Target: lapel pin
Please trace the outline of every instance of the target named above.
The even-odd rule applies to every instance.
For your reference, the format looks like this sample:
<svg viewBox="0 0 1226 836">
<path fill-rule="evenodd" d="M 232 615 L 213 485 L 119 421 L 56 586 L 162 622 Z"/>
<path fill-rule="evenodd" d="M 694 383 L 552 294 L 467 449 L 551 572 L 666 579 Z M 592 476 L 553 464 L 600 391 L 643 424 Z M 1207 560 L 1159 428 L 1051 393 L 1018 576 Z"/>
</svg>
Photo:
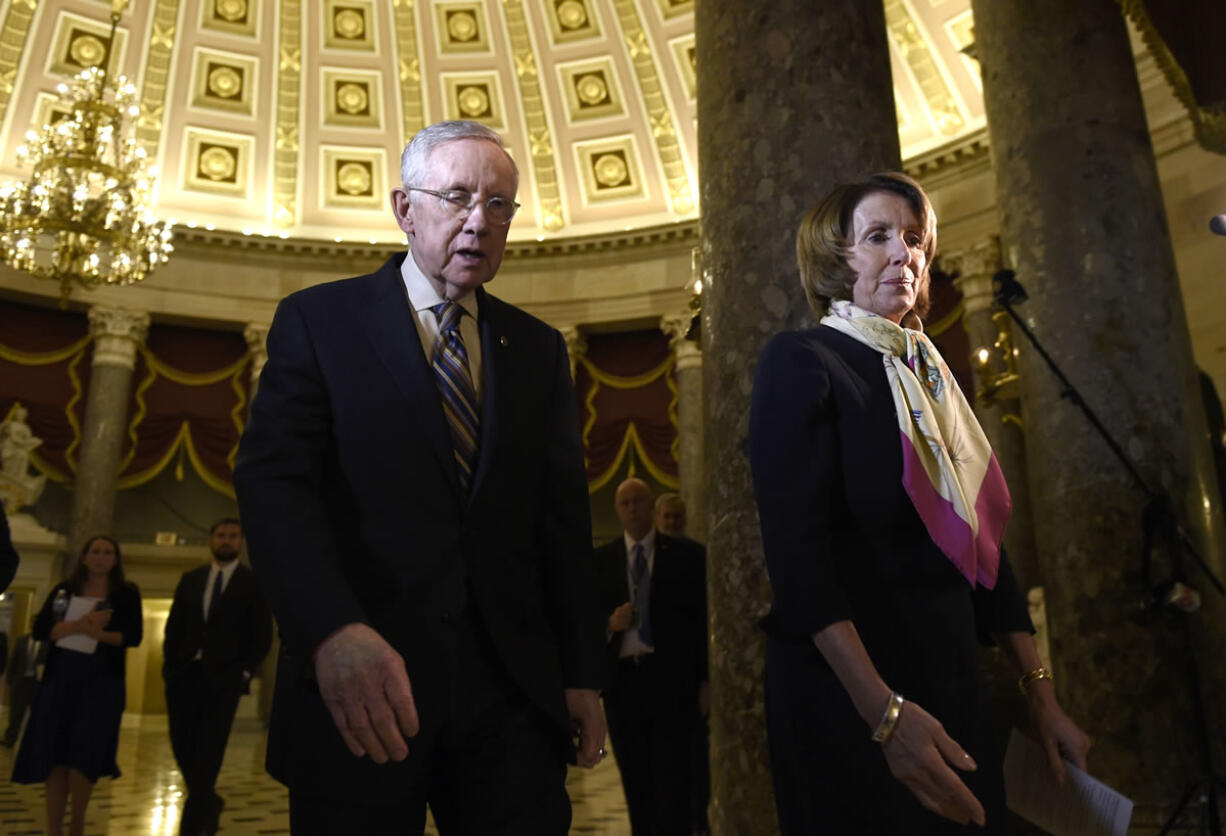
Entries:
<svg viewBox="0 0 1226 836">
<path fill-rule="evenodd" d="M 501 347 L 505 347 L 509 346 L 509 341 L 506 336 L 501 336 L 499 340 Z"/>
</svg>

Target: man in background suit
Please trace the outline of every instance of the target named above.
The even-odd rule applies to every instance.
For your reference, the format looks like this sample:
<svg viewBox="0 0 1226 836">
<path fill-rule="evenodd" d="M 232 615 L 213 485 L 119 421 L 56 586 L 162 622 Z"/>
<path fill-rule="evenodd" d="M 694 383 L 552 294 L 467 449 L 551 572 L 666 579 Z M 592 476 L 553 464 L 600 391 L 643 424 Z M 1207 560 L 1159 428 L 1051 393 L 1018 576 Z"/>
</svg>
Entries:
<svg viewBox="0 0 1226 836">
<path fill-rule="evenodd" d="M 684 500 L 676 493 L 663 493 L 655 500 L 655 527 L 660 532 L 681 539 L 691 539 L 686 535 L 687 517 L 687 508 Z"/>
<path fill-rule="evenodd" d="M 179 829 L 183 836 L 215 833 L 224 801 L 214 790 L 238 703 L 271 645 L 271 617 L 253 572 L 237 561 L 244 542 L 239 520 L 227 518 L 215 523 L 210 532 L 211 564 L 186 572 L 178 584 L 165 628 L 163 676 L 165 681 L 168 722 L 173 751 L 188 790 Z"/>
<path fill-rule="evenodd" d="M 605 731 L 598 695 L 605 675 L 591 544 L 587 487 L 566 346 L 561 333 L 483 290 L 499 268 L 514 210 L 519 175 L 498 134 L 475 122 L 444 122 L 417 132 L 402 156 L 401 186 L 391 193 L 392 212 L 411 245 L 372 274 L 308 288 L 282 300 L 268 334 L 268 356 L 237 460 L 235 482 L 254 567 L 263 580 L 283 638 L 268 746 L 268 769 L 289 788 L 293 833 L 422 833 L 428 805 L 442 834 L 564 836 L 572 816 L 565 789 L 566 757 L 590 768 L 602 755 Z"/>
<path fill-rule="evenodd" d="M 691 749 L 696 728 L 695 717 L 707 689 L 707 655 L 705 553 L 699 544 L 665 535 L 654 528 L 651 492 L 645 482 L 631 477 L 620 484 L 615 495 L 615 507 L 625 532 L 597 550 L 603 612 L 608 613 L 610 686 L 603 694 L 611 738 L 622 781 L 634 836 L 688 836 L 691 831 Z"/>
<path fill-rule="evenodd" d="M 38 667 L 46 662 L 48 643 L 35 640 L 32 634 L 26 634 L 16 640 L 11 658 L 5 672 L 5 678 L 9 688 L 9 722 L 1 743 L 6 746 L 12 746 L 16 741 L 26 714 L 32 702 L 38 686 Z"/>
<path fill-rule="evenodd" d="M 708 682 L 701 683 L 697 710 L 694 714 L 695 729 L 690 751 L 691 785 L 691 816 L 693 833 L 698 836 L 710 833 L 707 811 L 710 799 L 709 732 L 708 720 L 710 699 Z M 687 505 L 678 493 L 664 493 L 657 498 L 655 504 L 655 523 L 657 531 L 697 545 L 702 551 L 704 566 L 706 557 L 705 547 L 687 535 Z"/>
</svg>

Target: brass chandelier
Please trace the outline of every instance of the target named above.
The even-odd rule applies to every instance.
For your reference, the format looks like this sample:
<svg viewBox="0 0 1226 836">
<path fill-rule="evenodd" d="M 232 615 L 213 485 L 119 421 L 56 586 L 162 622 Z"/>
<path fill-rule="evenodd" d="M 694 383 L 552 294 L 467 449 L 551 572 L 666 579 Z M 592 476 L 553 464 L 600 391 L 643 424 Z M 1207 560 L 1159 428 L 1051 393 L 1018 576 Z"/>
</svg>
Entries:
<svg viewBox="0 0 1226 836">
<path fill-rule="evenodd" d="M 102 284 L 127 285 L 143 280 L 149 272 L 167 261 L 172 250 L 172 228 L 152 215 L 151 196 L 155 173 L 135 136 L 135 123 L 140 114 L 135 87 L 123 76 L 108 84 L 106 65 L 110 59 L 110 48 L 101 65 L 85 69 L 71 82 L 56 87 L 62 101 L 70 110 L 69 115 L 26 134 L 26 142 L 17 149 L 19 163 L 29 163 L 33 170 L 30 179 L 0 186 L 0 255 L 8 265 L 37 277 L 60 282 L 61 301 L 65 303 L 75 287 L 90 289 Z M 114 43 L 115 27 L 128 0 L 113 0 L 110 44 Z"/>
</svg>

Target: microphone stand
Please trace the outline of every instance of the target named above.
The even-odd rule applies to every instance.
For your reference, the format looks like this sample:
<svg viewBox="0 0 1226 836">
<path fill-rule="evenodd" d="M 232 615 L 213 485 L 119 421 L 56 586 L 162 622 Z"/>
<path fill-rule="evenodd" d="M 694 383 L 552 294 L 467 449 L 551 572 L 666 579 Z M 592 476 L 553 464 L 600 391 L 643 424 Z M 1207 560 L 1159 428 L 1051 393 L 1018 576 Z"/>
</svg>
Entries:
<svg viewBox="0 0 1226 836">
<path fill-rule="evenodd" d="M 1014 309 L 1013 304 L 1027 301 L 1028 295 L 1011 270 L 1004 269 L 993 275 L 994 299 L 1012 319 L 1063 387 L 1060 395 L 1076 405 L 1122 465 L 1146 499 L 1143 521 L 1144 547 L 1142 558 L 1142 581 L 1153 597 L 1152 606 L 1159 607 L 1168 602 L 1165 593 L 1168 589 L 1174 592 L 1185 589 L 1184 555 L 1190 557 L 1221 595 L 1226 596 L 1226 588 L 1203 559 L 1179 523 L 1174 510 L 1175 506 L 1166 492 L 1152 488 L 1082 396 L 1044 348 L 1038 339 Z M 1187 610 L 1172 606 L 1184 616 L 1180 621 L 1188 662 L 1187 675 L 1198 736 L 1198 746 L 1202 775 L 1185 793 L 1158 836 L 1166 836 L 1199 789 L 1204 788 L 1209 829 L 1211 836 L 1222 836 L 1221 819 L 1216 786 L 1221 783 L 1214 772 L 1207 720 L 1201 688 L 1201 678 L 1194 651 Z M 1168 582 L 1156 588 L 1151 586 L 1150 567 L 1152 547 L 1159 542 L 1167 543 L 1171 559 L 1171 576 Z"/>
</svg>

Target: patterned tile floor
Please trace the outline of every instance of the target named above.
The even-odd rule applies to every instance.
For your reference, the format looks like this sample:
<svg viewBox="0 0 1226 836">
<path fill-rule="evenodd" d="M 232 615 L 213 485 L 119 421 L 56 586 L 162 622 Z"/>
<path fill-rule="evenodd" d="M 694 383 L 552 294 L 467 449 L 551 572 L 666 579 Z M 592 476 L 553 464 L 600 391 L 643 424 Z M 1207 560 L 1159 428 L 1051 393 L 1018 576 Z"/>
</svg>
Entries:
<svg viewBox="0 0 1226 836">
<path fill-rule="evenodd" d="M 118 760 L 123 776 L 118 780 L 103 779 L 98 782 L 88 809 L 86 833 L 90 836 L 176 836 L 182 803 L 182 779 L 173 759 L 164 723 L 147 722 L 140 727 L 126 725 L 121 733 Z M 252 721 L 240 721 L 232 734 L 217 786 L 227 803 L 221 818 L 221 832 L 230 836 L 254 836 L 266 834 L 289 834 L 287 791 L 263 770 L 265 736 Z M 629 827 L 616 766 L 611 758 L 590 772 L 572 768 L 567 782 L 574 810 L 571 833 L 607 836 L 629 836 Z M 14 750 L 0 746 L 0 834 L 7 836 L 34 836 L 45 832 L 45 803 L 42 785 L 14 785 L 9 780 Z M 426 834 L 437 836 L 436 831 L 428 825 Z"/>
</svg>

